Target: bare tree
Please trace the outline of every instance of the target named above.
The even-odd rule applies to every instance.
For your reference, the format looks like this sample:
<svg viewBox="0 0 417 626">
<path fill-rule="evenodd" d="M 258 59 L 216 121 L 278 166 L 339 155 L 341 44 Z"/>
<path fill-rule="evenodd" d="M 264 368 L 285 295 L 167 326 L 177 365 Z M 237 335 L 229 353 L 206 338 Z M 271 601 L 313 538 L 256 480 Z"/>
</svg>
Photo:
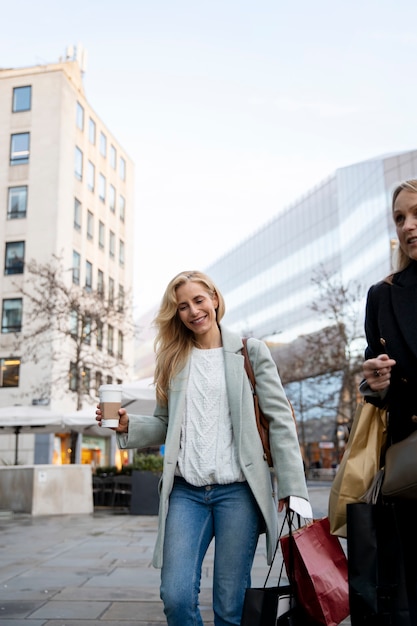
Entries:
<svg viewBox="0 0 417 626">
<path fill-rule="evenodd" d="M 364 336 L 363 325 L 363 287 L 355 282 L 344 284 L 339 276 L 332 275 L 322 266 L 314 277 L 313 282 L 317 290 L 317 297 L 311 306 L 315 319 L 315 324 L 320 330 L 300 337 L 289 344 L 276 347 L 274 355 L 281 377 L 289 397 L 293 404 L 298 422 L 300 441 L 307 455 L 308 440 L 314 439 L 314 433 L 310 432 L 314 424 L 317 437 L 318 424 L 326 437 L 330 436 L 334 442 L 338 457 L 352 423 L 355 414 L 358 396 L 358 384 L 360 377 L 363 359 Z"/>
<path fill-rule="evenodd" d="M 344 424 L 350 429 L 355 414 L 358 397 L 358 384 L 362 370 L 364 342 L 363 311 L 364 286 L 356 282 L 351 282 L 344 284 L 339 276 L 333 276 L 322 266 L 320 272 L 312 279 L 318 290 L 318 297 L 312 306 L 312 310 L 333 329 L 334 334 L 338 337 L 336 350 L 323 350 L 323 344 L 319 337 L 309 345 L 314 349 L 322 365 L 328 372 L 337 371 L 341 373 L 340 403 L 338 409 L 339 422 Z"/>
<path fill-rule="evenodd" d="M 41 383 L 37 382 L 37 394 L 46 399 L 50 397 L 52 387 L 73 393 L 77 411 L 82 408 L 84 398 L 97 396 L 90 377 L 93 371 L 122 378 L 127 370 L 127 365 L 124 359 L 124 344 L 134 333 L 129 295 L 121 292 L 117 298 L 111 293 L 106 295 L 103 290 L 87 290 L 75 285 L 63 269 L 62 258 L 54 256 L 50 262 L 42 264 L 32 259 L 25 267 L 25 282 L 17 287 L 24 298 L 24 326 L 18 340 L 22 348 L 22 362 L 32 362 L 41 365 L 46 372 Z"/>
</svg>

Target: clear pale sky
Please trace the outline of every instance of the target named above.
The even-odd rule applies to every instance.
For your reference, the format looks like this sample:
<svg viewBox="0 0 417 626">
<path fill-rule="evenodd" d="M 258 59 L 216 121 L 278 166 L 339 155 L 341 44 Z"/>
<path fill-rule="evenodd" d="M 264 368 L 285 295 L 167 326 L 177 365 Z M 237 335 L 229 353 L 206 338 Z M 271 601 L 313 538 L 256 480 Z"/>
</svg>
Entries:
<svg viewBox="0 0 417 626">
<path fill-rule="evenodd" d="M 413 0 L 165 0 L 73 0 L 65 3 L 54 0 L 15 0 L 3 3 L 0 24 L 0 67 L 18 67 L 57 62 L 68 45 L 82 43 L 88 54 L 84 83 L 87 99 L 136 164 L 136 311 L 141 314 L 158 302 L 169 279 L 182 269 L 203 269 L 273 218 L 278 212 L 339 167 L 387 153 L 417 148 L 416 79 L 417 51 L 417 2 Z"/>
</svg>

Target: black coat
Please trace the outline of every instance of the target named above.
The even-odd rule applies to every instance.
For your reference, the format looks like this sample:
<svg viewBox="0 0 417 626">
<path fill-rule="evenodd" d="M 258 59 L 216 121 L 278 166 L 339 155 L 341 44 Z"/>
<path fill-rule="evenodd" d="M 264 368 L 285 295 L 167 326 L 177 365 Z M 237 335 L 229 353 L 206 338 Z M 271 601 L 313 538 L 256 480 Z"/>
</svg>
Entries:
<svg viewBox="0 0 417 626">
<path fill-rule="evenodd" d="M 368 345 L 365 354 L 366 359 L 375 357 L 385 352 L 397 362 L 391 373 L 391 382 L 386 399 L 389 410 L 389 433 L 392 443 L 401 440 L 417 429 L 417 262 L 413 261 L 406 269 L 394 275 L 392 285 L 384 281 L 377 283 L 369 289 L 366 308 L 365 330 Z M 385 346 L 381 340 L 385 340 Z"/>
</svg>

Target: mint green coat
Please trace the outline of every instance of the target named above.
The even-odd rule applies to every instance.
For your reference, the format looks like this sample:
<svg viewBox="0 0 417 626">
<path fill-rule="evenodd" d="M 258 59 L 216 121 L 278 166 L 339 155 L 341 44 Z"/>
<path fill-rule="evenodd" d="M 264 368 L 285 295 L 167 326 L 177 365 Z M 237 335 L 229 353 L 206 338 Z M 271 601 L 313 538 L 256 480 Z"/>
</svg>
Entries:
<svg viewBox="0 0 417 626">
<path fill-rule="evenodd" d="M 278 529 L 277 507 L 274 498 L 270 469 L 264 459 L 262 446 L 257 430 L 251 388 L 245 372 L 241 337 L 221 326 L 222 341 L 224 353 L 226 385 L 233 429 L 240 466 L 258 504 L 265 521 L 266 531 L 267 561 L 271 562 L 277 541 Z M 247 344 L 249 357 L 253 367 L 261 409 L 270 422 L 270 437 L 271 449 L 278 486 L 278 498 L 283 499 L 291 495 L 309 499 L 294 420 L 275 365 L 268 347 L 261 341 L 251 337 Z M 154 567 L 161 567 L 166 520 L 169 498 L 172 489 L 179 451 L 181 427 L 184 411 L 189 365 L 189 361 L 180 373 L 173 379 L 169 390 L 167 407 L 157 406 L 153 416 L 129 415 L 129 431 L 127 435 L 118 435 L 119 448 L 143 448 L 165 444 L 164 468 L 160 488 L 160 499 L 158 532 L 153 561 Z"/>
</svg>

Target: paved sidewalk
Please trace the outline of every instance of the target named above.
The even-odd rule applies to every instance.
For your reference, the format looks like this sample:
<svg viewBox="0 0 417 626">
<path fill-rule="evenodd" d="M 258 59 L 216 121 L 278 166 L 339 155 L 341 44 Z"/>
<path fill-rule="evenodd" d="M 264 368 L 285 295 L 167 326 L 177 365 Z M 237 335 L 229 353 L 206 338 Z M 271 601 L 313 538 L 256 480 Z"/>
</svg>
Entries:
<svg viewBox="0 0 417 626">
<path fill-rule="evenodd" d="M 0 623 L 12 626 L 154 626 L 166 624 L 159 595 L 159 571 L 152 568 L 151 561 L 156 534 L 157 517 L 133 516 L 120 512 L 97 511 L 92 515 L 39 517 L 0 514 Z M 204 624 L 210 626 L 214 623 L 211 605 L 211 585 L 213 552 L 211 548 L 204 562 L 200 601 Z M 328 486 L 312 483 L 309 488 L 315 518 L 327 514 Z M 254 586 L 263 584 L 267 570 L 265 558 L 265 543 L 263 535 L 258 546 L 253 569 L 252 582 Z M 351 621 L 345 620 L 342 625 L 348 625 Z"/>
</svg>

